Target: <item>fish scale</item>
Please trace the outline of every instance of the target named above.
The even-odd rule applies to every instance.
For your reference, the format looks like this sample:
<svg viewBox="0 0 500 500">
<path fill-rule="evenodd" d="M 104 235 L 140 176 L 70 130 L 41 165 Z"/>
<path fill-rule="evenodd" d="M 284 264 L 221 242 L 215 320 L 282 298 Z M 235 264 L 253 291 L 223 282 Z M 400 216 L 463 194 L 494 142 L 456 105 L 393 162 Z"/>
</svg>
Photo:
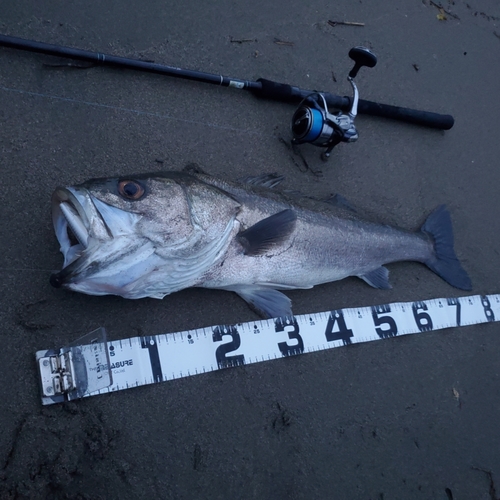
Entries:
<svg viewBox="0 0 500 500">
<path fill-rule="evenodd" d="M 365 220 L 337 200 L 337 205 L 269 188 L 279 182 L 278 176 L 262 176 L 250 178 L 247 183 L 234 183 L 197 172 L 163 172 L 90 180 L 78 186 L 56 189 L 53 198 L 53 221 L 65 260 L 64 269 L 50 278 L 54 286 L 96 295 L 112 293 L 131 299 L 146 297 L 158 298 L 191 286 L 228 290 L 237 293 L 264 317 L 292 316 L 291 299 L 277 290 L 302 289 L 356 275 L 375 288 L 390 288 L 389 271 L 383 265 L 401 261 L 417 261 L 423 263 L 450 284 L 460 289 L 471 290 L 471 281 L 454 253 L 451 218 L 445 207 L 441 206 L 431 213 L 420 230 L 414 232 Z M 77 252 L 60 229 L 68 226 L 79 233 L 88 235 L 85 247 Z M 142 251 L 145 245 L 152 250 L 146 253 Z"/>
</svg>

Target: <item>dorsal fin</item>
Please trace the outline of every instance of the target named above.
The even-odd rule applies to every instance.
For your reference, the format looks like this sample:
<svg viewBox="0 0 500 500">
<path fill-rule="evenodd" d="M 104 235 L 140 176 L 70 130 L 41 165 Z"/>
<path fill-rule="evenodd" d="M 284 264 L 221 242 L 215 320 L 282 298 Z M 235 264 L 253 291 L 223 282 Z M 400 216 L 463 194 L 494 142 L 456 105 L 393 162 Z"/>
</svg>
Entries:
<svg viewBox="0 0 500 500">
<path fill-rule="evenodd" d="M 282 182 L 284 180 L 284 176 L 280 175 L 276 173 L 271 173 L 269 174 L 263 174 L 256 176 L 248 176 L 242 179 L 241 178 L 241 182 L 252 185 L 258 186 L 262 186 L 267 188 L 272 189 Z"/>
</svg>

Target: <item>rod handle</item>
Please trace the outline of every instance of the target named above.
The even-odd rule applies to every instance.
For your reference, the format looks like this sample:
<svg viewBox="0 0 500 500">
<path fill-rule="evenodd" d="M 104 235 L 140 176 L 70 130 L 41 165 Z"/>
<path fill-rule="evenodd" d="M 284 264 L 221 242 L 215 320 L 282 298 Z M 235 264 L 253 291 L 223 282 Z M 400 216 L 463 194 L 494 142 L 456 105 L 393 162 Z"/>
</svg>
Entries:
<svg viewBox="0 0 500 500">
<path fill-rule="evenodd" d="M 448 130 L 452 128 L 454 124 L 454 117 L 448 114 L 440 114 L 433 112 L 418 110 L 374 102 L 361 99 L 358 104 L 358 113 L 388 118 L 437 129 Z"/>
<path fill-rule="evenodd" d="M 450 115 L 418 110 L 374 102 L 360 99 L 358 105 L 358 114 L 362 114 L 387 118 L 437 129 L 448 130 L 452 128 L 454 124 L 454 118 Z M 287 102 L 298 102 L 314 92 L 309 90 L 305 90 L 285 84 L 272 81 L 260 78 L 256 81 L 261 85 L 251 89 L 257 97 Z M 329 107 L 348 112 L 351 108 L 352 103 L 351 98 L 339 96 L 325 92 L 322 92 Z"/>
</svg>

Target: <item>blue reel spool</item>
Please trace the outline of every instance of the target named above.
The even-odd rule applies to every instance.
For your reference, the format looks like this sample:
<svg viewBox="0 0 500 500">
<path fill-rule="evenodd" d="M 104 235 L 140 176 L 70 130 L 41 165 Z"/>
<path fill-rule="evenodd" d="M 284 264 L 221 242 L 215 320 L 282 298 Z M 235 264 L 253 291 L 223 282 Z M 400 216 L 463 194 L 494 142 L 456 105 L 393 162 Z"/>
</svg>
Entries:
<svg viewBox="0 0 500 500">
<path fill-rule="evenodd" d="M 321 134 L 325 121 L 323 114 L 320 110 L 306 106 L 301 106 L 296 111 L 292 119 L 292 131 L 294 138 L 297 143 L 313 143 Z"/>
</svg>

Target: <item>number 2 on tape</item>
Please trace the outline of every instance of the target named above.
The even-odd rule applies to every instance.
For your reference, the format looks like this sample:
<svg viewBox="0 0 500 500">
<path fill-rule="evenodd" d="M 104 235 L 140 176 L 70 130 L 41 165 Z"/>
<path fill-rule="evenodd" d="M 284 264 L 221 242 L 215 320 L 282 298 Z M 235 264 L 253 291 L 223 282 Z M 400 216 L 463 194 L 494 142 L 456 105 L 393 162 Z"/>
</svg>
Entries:
<svg viewBox="0 0 500 500">
<path fill-rule="evenodd" d="M 233 339 L 228 343 L 222 344 L 217 348 L 215 354 L 219 369 L 220 368 L 225 368 L 237 366 L 245 364 L 245 359 L 243 354 L 228 356 L 228 353 L 236 351 L 241 346 L 241 338 L 235 326 L 217 326 L 213 331 L 213 335 L 212 337 L 214 342 L 219 342 L 223 340 L 223 336 L 229 336 Z"/>
</svg>

